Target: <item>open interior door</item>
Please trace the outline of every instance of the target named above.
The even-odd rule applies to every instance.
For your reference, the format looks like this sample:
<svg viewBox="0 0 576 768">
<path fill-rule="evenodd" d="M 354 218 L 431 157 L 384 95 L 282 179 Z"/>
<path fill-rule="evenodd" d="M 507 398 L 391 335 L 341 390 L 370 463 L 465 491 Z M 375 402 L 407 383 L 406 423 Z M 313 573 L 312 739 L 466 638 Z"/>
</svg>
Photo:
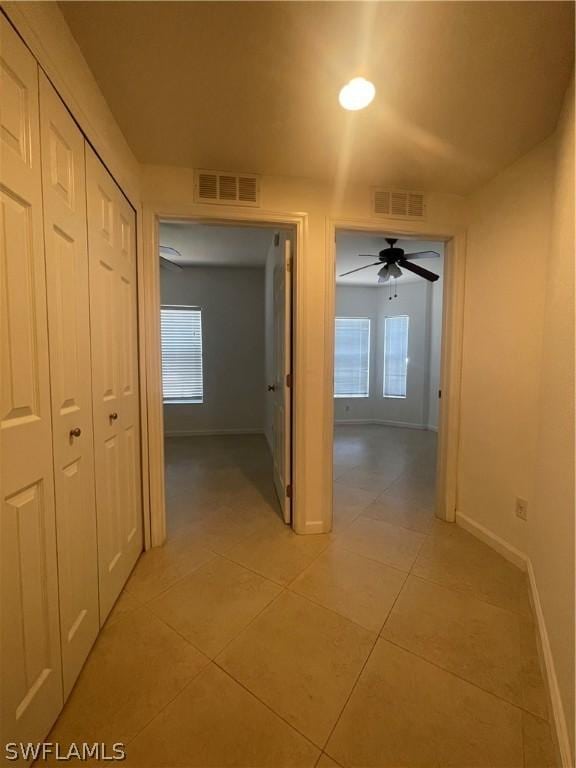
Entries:
<svg viewBox="0 0 576 768">
<path fill-rule="evenodd" d="M 275 234 L 273 257 L 273 322 L 274 326 L 273 349 L 273 383 L 268 385 L 273 398 L 272 443 L 274 483 L 283 514 L 284 520 L 288 525 L 291 521 L 291 349 L 291 276 L 292 264 L 291 243 L 288 233 Z"/>
</svg>

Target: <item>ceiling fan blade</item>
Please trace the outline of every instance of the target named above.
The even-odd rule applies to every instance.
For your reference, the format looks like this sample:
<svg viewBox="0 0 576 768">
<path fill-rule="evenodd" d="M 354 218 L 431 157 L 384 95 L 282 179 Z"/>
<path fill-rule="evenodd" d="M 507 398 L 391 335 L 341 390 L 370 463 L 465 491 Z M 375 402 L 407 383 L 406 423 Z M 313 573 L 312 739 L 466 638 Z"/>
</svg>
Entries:
<svg viewBox="0 0 576 768">
<path fill-rule="evenodd" d="M 184 268 L 182 266 L 160 255 L 160 264 L 161 268 L 164 268 L 171 271 L 180 271 Z"/>
<path fill-rule="evenodd" d="M 439 279 L 438 275 L 432 272 L 417 265 L 413 264 L 405 259 L 406 258 L 402 258 L 397 260 L 397 264 L 407 270 L 431 282 L 433 282 Z"/>
<path fill-rule="evenodd" d="M 173 260 L 174 259 L 181 258 L 181 253 L 176 249 L 169 246 L 161 245 L 159 246 L 160 260 L 160 265 L 161 267 L 171 271 L 178 271 L 182 270 L 182 266 Z"/>
<path fill-rule="evenodd" d="M 403 258 L 408 259 L 414 259 L 429 258 L 438 257 L 441 255 L 437 252 L 433 251 L 420 251 L 422 252 L 405 253 Z"/>
<path fill-rule="evenodd" d="M 176 249 L 172 247 L 164 245 L 160 245 L 159 250 L 160 254 L 167 258 L 172 257 L 181 258 L 181 253 Z"/>
<path fill-rule="evenodd" d="M 366 265 L 362 267 L 356 268 L 354 269 L 338 275 L 338 277 L 342 277 L 350 274 L 373 266 L 380 265 L 381 263 L 380 261 L 374 262 L 376 263 Z"/>
</svg>

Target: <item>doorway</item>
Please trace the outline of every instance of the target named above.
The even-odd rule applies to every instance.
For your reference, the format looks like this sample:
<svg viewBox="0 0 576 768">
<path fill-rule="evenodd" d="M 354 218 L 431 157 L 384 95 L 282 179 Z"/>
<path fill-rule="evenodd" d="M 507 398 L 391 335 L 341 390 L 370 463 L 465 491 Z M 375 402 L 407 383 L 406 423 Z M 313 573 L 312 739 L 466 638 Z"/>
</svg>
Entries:
<svg viewBox="0 0 576 768">
<path fill-rule="evenodd" d="M 349 526 L 367 540 L 397 536 L 398 551 L 390 549 L 387 556 L 396 567 L 406 568 L 412 550 L 417 551 L 420 536 L 443 524 L 436 517 L 438 432 L 441 424 L 439 404 L 441 372 L 445 245 L 441 240 L 396 237 L 391 233 L 338 230 L 336 234 L 334 349 L 334 527 L 337 532 Z"/>
<path fill-rule="evenodd" d="M 292 418 L 292 294 L 293 238 L 290 230 L 251 224 L 193 220 L 159 221 L 160 297 L 167 539 L 191 535 L 209 551 L 221 551 L 262 525 L 291 524 Z"/>
</svg>

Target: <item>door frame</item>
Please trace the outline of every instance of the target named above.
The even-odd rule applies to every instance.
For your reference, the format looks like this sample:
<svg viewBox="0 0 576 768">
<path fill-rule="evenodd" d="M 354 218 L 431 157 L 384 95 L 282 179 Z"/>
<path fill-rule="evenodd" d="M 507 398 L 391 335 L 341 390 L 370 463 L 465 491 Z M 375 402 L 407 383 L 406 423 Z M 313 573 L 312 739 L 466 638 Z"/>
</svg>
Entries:
<svg viewBox="0 0 576 768">
<path fill-rule="evenodd" d="M 334 424 L 333 408 L 334 350 L 334 333 L 336 278 L 336 232 L 340 230 L 376 233 L 399 238 L 413 238 L 443 242 L 445 247 L 444 256 L 444 271 L 440 381 L 441 396 L 439 414 L 437 468 L 436 515 L 447 522 L 455 522 L 457 505 L 457 472 L 460 426 L 460 413 L 466 256 L 466 235 L 464 229 L 452 233 L 428 231 L 422 223 L 396 222 L 391 220 L 328 218 L 326 226 L 326 241 L 328 269 L 331 275 L 326 286 L 326 358 L 325 367 L 327 371 L 325 396 L 327 403 L 330 423 L 326 425 L 325 446 L 325 456 L 332 456 Z"/>
<path fill-rule="evenodd" d="M 146 542 L 146 548 L 163 545 L 166 537 L 166 517 L 164 475 L 164 430 L 161 365 L 160 312 L 161 301 L 160 294 L 159 225 L 161 221 L 204 221 L 212 224 L 277 227 L 281 229 L 290 228 L 294 233 L 294 251 L 292 255 L 292 427 L 291 431 L 292 459 L 292 528 L 304 530 L 305 522 L 300 519 L 304 504 L 300 503 L 298 489 L 304 485 L 298 481 L 304 474 L 303 451 L 297 450 L 298 440 L 303 438 L 304 431 L 301 427 L 304 416 L 302 399 L 300 405 L 294 393 L 298 386 L 298 371 L 304 370 L 301 360 L 304 348 L 303 340 L 302 303 L 298 297 L 303 295 L 302 272 L 297 265 L 303 254 L 308 222 L 308 214 L 302 213 L 267 211 L 257 208 L 240 209 L 236 207 L 193 204 L 174 205 L 162 208 L 144 204 L 142 210 L 142 306 L 145 310 L 140 315 L 146 351 L 144 372 L 147 416 L 147 458 L 149 503 L 149 535 Z"/>
</svg>

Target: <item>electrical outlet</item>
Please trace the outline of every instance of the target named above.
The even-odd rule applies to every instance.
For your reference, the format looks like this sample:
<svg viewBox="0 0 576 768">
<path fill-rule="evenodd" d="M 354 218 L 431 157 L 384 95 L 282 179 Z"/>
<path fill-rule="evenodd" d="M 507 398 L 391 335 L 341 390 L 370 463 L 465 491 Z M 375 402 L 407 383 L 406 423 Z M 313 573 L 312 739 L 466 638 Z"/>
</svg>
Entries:
<svg viewBox="0 0 576 768">
<path fill-rule="evenodd" d="M 526 521 L 528 514 L 528 502 L 524 499 L 517 497 L 516 502 L 515 512 L 516 516 L 522 520 Z"/>
</svg>

